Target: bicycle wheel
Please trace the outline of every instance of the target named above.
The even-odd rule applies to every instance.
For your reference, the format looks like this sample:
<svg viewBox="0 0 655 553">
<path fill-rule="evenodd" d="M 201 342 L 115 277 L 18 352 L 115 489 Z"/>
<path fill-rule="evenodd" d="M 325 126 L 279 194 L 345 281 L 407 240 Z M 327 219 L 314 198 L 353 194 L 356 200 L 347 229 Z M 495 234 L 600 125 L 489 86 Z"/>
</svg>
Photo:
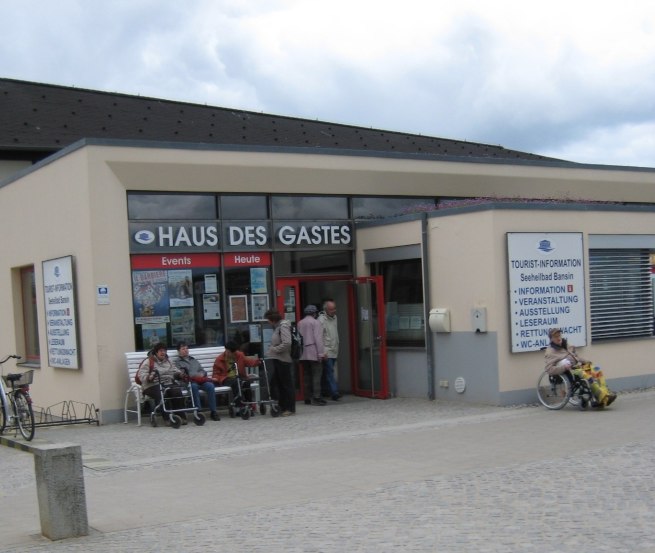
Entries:
<svg viewBox="0 0 655 553">
<path fill-rule="evenodd" d="M 537 389 L 538 398 L 541 404 L 548 409 L 555 410 L 563 408 L 569 401 L 571 393 L 571 387 L 568 378 L 561 376 L 552 376 L 544 371 L 538 380 Z"/>
<path fill-rule="evenodd" d="M 6 402 L 4 394 L 0 389 L 0 435 L 3 433 L 6 426 L 6 418 L 5 416 Z"/>
<path fill-rule="evenodd" d="M 31 403 L 25 393 L 21 390 L 17 390 L 14 394 L 14 403 L 15 415 L 21 435 L 28 441 L 33 439 L 35 431 L 35 422 Z"/>
</svg>

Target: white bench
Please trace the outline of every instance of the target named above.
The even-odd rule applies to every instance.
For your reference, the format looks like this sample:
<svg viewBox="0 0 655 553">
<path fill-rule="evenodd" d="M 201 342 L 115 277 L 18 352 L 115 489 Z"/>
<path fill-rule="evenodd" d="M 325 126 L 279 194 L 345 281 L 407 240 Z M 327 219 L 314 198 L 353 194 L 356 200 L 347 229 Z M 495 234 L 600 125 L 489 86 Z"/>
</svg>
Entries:
<svg viewBox="0 0 655 553">
<path fill-rule="evenodd" d="M 147 352 L 129 352 L 125 354 L 130 385 L 126 392 L 124 404 L 124 422 L 128 423 L 128 413 L 134 413 L 137 417 L 137 424 L 141 426 L 141 408 L 144 400 L 144 396 L 141 386 L 135 383 L 134 378 L 142 361 L 147 357 Z M 213 372 L 213 365 L 216 357 L 225 351 L 223 346 L 216 346 L 214 347 L 194 348 L 189 351 L 190 355 L 197 359 L 210 378 Z M 232 390 L 230 386 L 215 386 L 215 391 L 217 395 L 227 395 L 228 406 L 232 401 Z M 170 360 L 174 366 L 178 356 L 177 349 L 167 351 Z M 135 405 L 133 409 L 127 407 L 132 397 Z"/>
</svg>

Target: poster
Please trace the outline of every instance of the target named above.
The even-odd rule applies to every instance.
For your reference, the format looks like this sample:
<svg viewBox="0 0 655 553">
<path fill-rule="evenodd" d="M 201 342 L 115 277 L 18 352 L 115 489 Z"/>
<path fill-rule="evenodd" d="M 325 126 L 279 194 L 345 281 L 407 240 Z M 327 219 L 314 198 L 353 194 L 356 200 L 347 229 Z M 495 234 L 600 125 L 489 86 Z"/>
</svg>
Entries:
<svg viewBox="0 0 655 553">
<path fill-rule="evenodd" d="M 252 294 L 264 294 L 268 293 L 267 286 L 267 268 L 250 268 L 250 279 L 251 281 L 250 286 Z"/>
<path fill-rule="evenodd" d="M 205 286 L 204 291 L 206 293 L 218 293 L 217 282 L 217 274 L 206 274 L 204 277 Z"/>
<path fill-rule="evenodd" d="M 164 322 L 163 324 L 144 324 L 141 326 L 142 332 L 143 347 L 149 350 L 151 349 L 160 342 L 167 345 L 167 326 Z"/>
<path fill-rule="evenodd" d="M 410 324 L 409 326 L 411 330 L 419 330 L 423 329 L 423 317 L 419 316 L 411 316 L 410 319 Z"/>
<path fill-rule="evenodd" d="M 170 307 L 191 307 L 195 304 L 193 303 L 192 284 L 192 272 L 189 268 L 185 270 L 172 270 L 168 271 L 168 283 L 170 302 Z"/>
<path fill-rule="evenodd" d="M 266 353 L 270 347 L 271 343 L 272 336 L 274 331 L 274 329 L 270 327 L 267 327 L 263 328 L 263 348 L 264 354 L 266 357 Z"/>
<path fill-rule="evenodd" d="M 216 293 L 207 293 L 203 295 L 203 312 L 204 320 L 217 320 L 221 318 L 220 313 L 220 295 Z"/>
<path fill-rule="evenodd" d="M 269 298 L 268 294 L 254 294 L 251 296 L 252 314 L 252 321 L 265 321 L 264 315 L 269 308 Z"/>
<path fill-rule="evenodd" d="M 253 324 L 249 325 L 249 330 L 250 342 L 253 343 L 260 343 L 262 340 L 261 330 L 261 326 L 257 324 Z"/>
<path fill-rule="evenodd" d="M 46 322 L 48 349 L 48 363 L 51 367 L 75 369 L 79 368 L 79 352 L 77 342 L 76 303 L 75 302 L 75 284 L 73 274 L 73 256 L 67 256 L 42 262 Z"/>
<path fill-rule="evenodd" d="M 235 295 L 229 297 L 230 315 L 230 322 L 234 323 L 239 322 L 248 322 L 248 318 L 247 295 Z"/>
<path fill-rule="evenodd" d="M 173 345 L 183 341 L 191 344 L 195 343 L 195 329 L 193 308 L 175 308 L 170 310 L 171 318 L 171 333 Z"/>
<path fill-rule="evenodd" d="M 133 295 L 135 318 L 136 324 L 151 323 L 165 323 L 169 322 L 169 309 L 167 272 L 163 270 L 149 270 L 147 271 L 133 271 L 132 275 L 133 283 Z"/>
</svg>

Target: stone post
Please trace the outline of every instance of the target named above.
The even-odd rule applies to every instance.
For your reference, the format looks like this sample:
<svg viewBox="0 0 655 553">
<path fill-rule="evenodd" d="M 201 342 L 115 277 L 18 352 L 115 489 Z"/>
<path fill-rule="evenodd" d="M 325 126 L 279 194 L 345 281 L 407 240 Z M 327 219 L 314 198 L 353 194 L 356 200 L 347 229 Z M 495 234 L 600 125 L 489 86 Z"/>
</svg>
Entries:
<svg viewBox="0 0 655 553">
<path fill-rule="evenodd" d="M 52 540 L 83 536 L 89 534 L 81 448 L 81 446 L 71 444 L 35 445 L 31 448 L 34 456 L 37 494 L 42 535 Z"/>
</svg>

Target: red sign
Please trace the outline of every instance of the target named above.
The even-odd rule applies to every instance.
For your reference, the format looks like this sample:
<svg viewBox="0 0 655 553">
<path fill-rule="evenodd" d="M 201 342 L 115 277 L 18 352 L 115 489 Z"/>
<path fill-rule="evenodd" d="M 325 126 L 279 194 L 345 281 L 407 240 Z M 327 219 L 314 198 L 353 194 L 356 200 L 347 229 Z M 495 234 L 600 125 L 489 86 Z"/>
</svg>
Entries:
<svg viewBox="0 0 655 553">
<path fill-rule="evenodd" d="M 218 253 L 178 254 L 135 255 L 131 256 L 131 265 L 133 270 L 158 269 L 204 268 L 212 268 L 220 266 L 220 257 Z"/>
<path fill-rule="evenodd" d="M 226 267 L 267 267 L 271 265 L 271 256 L 270 252 L 261 252 L 257 253 L 249 252 L 244 253 L 224 253 L 224 263 Z"/>
</svg>

